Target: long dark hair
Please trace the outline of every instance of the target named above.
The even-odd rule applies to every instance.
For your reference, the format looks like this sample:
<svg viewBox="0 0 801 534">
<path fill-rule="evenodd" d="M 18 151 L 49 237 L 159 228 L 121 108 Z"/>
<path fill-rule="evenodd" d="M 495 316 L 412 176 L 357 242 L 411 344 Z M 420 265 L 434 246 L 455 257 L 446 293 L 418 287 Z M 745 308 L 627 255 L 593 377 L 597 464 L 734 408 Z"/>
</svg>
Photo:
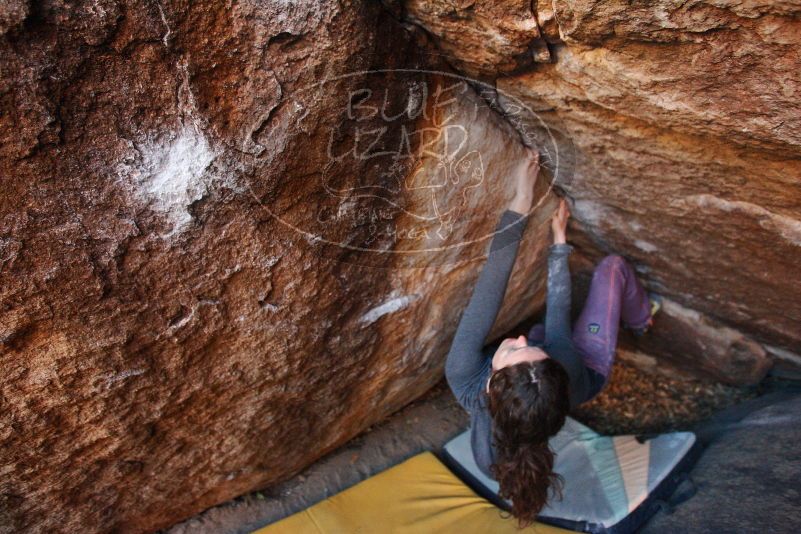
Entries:
<svg viewBox="0 0 801 534">
<path fill-rule="evenodd" d="M 518 520 L 518 526 L 522 528 L 533 522 L 548 500 L 549 487 L 560 499 L 563 479 L 553 471 L 554 455 L 548 444 L 548 439 L 559 431 L 564 424 L 569 408 L 568 386 L 569 378 L 563 366 L 553 359 L 548 358 L 534 362 L 525 362 L 505 367 L 493 373 L 489 388 L 489 409 L 494 425 L 493 437 L 496 453 L 496 462 L 490 468 L 500 487 L 499 495 L 512 502 L 511 514 Z"/>
</svg>

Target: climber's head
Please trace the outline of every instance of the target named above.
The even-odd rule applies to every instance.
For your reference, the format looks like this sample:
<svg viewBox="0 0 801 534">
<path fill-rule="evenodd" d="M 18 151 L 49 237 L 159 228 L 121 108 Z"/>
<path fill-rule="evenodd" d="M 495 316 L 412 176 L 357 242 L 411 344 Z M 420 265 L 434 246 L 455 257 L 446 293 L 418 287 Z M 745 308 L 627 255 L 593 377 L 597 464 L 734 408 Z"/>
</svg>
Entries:
<svg viewBox="0 0 801 534">
<path fill-rule="evenodd" d="M 512 513 L 518 520 L 521 527 L 533 521 L 547 502 L 550 487 L 559 495 L 561 490 L 561 479 L 553 470 L 554 456 L 548 445 L 548 439 L 559 431 L 564 424 L 569 407 L 568 386 L 568 376 L 563 366 L 553 359 L 547 357 L 508 365 L 493 372 L 489 381 L 489 410 L 493 420 L 493 437 L 497 460 L 490 468 L 500 487 L 499 496 L 512 501 Z"/>
<path fill-rule="evenodd" d="M 548 358 L 548 355 L 541 349 L 537 347 L 529 346 L 524 335 L 514 338 L 508 338 L 503 340 L 498 347 L 492 359 L 492 371 L 494 372 L 505 367 L 519 363 L 528 362 L 532 362 Z"/>
</svg>

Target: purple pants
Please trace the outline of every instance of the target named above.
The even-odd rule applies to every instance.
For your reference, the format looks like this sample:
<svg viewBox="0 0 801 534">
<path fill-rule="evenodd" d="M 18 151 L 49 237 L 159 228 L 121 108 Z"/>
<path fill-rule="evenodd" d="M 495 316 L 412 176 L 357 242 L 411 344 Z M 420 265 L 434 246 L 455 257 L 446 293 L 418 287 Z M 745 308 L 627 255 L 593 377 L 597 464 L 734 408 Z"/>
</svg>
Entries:
<svg viewBox="0 0 801 534">
<path fill-rule="evenodd" d="M 582 312 L 573 326 L 572 340 L 585 365 L 596 371 L 608 379 L 614 361 L 620 320 L 628 327 L 639 328 L 646 326 L 650 317 L 650 303 L 646 292 L 637 279 L 635 271 L 625 259 L 617 255 L 609 255 L 602 260 L 594 270 L 589 293 Z M 536 343 L 542 343 L 544 339 L 544 325 L 538 324 L 531 328 L 528 335 L 529 340 Z"/>
</svg>

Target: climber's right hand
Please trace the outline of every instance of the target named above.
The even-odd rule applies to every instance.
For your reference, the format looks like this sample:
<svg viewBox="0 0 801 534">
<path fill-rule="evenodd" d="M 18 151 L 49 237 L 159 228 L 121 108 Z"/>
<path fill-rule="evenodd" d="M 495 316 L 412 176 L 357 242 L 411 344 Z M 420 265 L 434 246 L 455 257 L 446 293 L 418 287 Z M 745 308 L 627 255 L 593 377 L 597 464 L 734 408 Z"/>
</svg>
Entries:
<svg viewBox="0 0 801 534">
<path fill-rule="evenodd" d="M 532 149 L 526 148 L 526 156 L 517 163 L 513 172 L 513 176 L 516 183 L 515 196 L 510 204 L 509 209 L 521 214 L 527 214 L 530 210 L 532 205 L 534 192 L 534 185 L 539 172 L 539 153 Z"/>
</svg>

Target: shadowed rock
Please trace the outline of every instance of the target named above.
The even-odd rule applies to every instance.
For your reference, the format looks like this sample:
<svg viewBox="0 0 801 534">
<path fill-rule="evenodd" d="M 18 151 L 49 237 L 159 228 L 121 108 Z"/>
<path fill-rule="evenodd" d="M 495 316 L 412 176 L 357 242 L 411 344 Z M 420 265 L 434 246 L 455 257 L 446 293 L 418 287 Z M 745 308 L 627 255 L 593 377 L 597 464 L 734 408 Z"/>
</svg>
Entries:
<svg viewBox="0 0 801 534">
<path fill-rule="evenodd" d="M 375 2 L 345 7 L 329 3 L 258 3 L 54 2 L 39 3 L 31 16 L 11 5 L 13 27 L 0 40 L 0 176 L 0 451 L 0 531 L 142 532 L 158 529 L 245 492 L 283 480 L 425 392 L 440 379 L 449 342 L 499 218 L 515 191 L 508 174 L 524 152 L 516 131 L 480 99 L 471 86 L 422 51 L 422 34 L 406 31 Z M 544 179 L 538 197 L 544 204 L 531 221 L 496 334 L 540 307 L 550 196 Z"/>
</svg>

